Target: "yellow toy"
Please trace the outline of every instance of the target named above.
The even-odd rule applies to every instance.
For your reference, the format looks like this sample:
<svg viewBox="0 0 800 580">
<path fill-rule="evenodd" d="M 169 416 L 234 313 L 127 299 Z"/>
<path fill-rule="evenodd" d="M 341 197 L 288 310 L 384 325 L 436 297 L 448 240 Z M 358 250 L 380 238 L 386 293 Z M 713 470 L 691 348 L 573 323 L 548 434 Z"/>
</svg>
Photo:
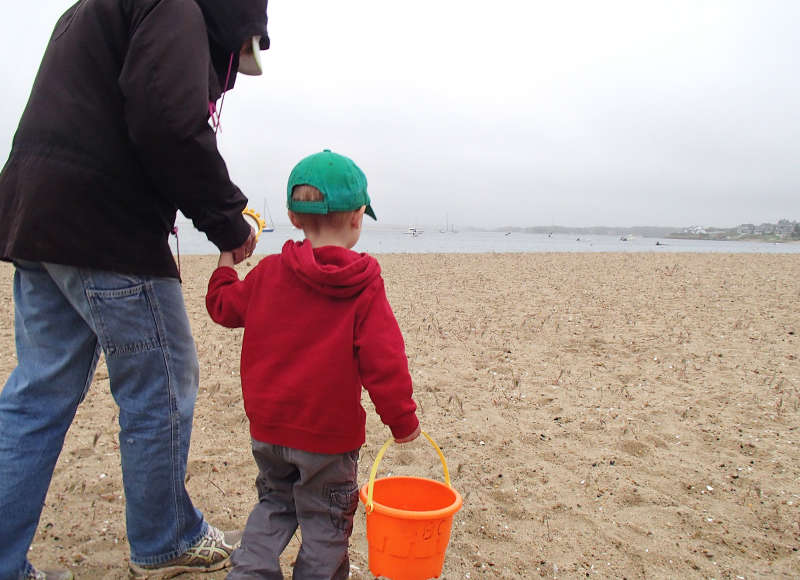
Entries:
<svg viewBox="0 0 800 580">
<path fill-rule="evenodd" d="M 246 221 L 250 224 L 254 231 L 256 236 L 256 241 L 266 226 L 266 221 L 262 218 L 260 214 L 251 208 L 248 207 L 243 210 L 242 214 Z"/>
</svg>

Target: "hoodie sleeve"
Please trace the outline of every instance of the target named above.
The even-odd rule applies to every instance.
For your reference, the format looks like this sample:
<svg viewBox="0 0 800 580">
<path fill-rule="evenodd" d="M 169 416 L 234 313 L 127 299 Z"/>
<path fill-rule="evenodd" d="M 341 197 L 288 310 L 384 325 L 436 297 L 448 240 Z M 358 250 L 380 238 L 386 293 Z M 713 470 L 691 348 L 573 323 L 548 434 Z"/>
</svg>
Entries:
<svg viewBox="0 0 800 580">
<path fill-rule="evenodd" d="M 357 329 L 355 343 L 361 379 L 370 396 L 383 423 L 387 425 L 395 438 L 402 438 L 412 433 L 419 424 L 416 414 L 416 404 L 412 398 L 413 392 L 403 338 L 399 326 L 387 300 L 382 279 L 378 277 L 376 290 Z"/>
<path fill-rule="evenodd" d="M 138 10 L 131 26 L 131 36 L 118 82 L 124 99 L 124 114 L 130 137 L 145 170 L 164 197 L 169 199 L 185 215 L 221 250 L 231 250 L 240 246 L 248 237 L 250 229 L 241 214 L 248 201 L 238 187 L 231 182 L 226 166 L 218 150 L 215 135 L 208 122 L 209 77 L 211 69 L 207 33 L 201 9 L 193 0 L 160 0 L 148 10 Z"/>
<path fill-rule="evenodd" d="M 251 286 L 246 279 L 240 282 L 237 271 L 230 267 L 220 267 L 215 270 L 210 278 L 206 298 L 206 308 L 213 321 L 228 328 L 239 328 L 244 326 L 247 309 L 249 303 Z"/>
</svg>

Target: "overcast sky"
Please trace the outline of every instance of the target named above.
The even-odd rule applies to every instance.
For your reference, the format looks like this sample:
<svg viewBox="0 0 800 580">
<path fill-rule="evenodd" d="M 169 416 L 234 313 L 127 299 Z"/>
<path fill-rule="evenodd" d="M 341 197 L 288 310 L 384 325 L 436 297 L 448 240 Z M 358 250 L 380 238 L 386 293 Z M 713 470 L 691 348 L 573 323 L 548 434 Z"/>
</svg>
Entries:
<svg viewBox="0 0 800 580">
<path fill-rule="evenodd" d="M 265 76 L 239 79 L 223 105 L 220 145 L 233 178 L 260 212 L 266 200 L 276 222 L 285 223 L 285 183 L 293 164 L 306 155 L 327 148 L 351 156 L 367 174 L 374 207 L 381 223 L 498 227 L 538 225 L 685 226 L 696 224 L 722 226 L 800 218 L 800 0 L 649 1 L 423 0 L 269 0 L 269 30 L 273 48 L 262 54 Z M 0 144 L 4 159 L 54 20 L 73 2 L 61 0 L 10 2 L 0 23 L 4 89 L 0 121 Z"/>
</svg>

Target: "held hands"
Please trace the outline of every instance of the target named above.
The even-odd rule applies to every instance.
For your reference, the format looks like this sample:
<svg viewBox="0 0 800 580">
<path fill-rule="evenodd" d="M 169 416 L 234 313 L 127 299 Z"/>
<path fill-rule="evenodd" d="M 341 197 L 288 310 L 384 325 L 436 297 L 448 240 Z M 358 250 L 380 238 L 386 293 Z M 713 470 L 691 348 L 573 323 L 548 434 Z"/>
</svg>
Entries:
<svg viewBox="0 0 800 580">
<path fill-rule="evenodd" d="M 395 443 L 401 444 L 410 442 L 416 439 L 421 433 L 421 429 L 419 424 L 414 431 L 410 434 L 402 438 L 394 438 Z"/>
<path fill-rule="evenodd" d="M 256 244 L 256 238 L 254 230 L 251 228 L 249 236 L 240 247 L 230 251 L 221 251 L 217 267 L 232 267 L 252 255 Z"/>
<path fill-rule="evenodd" d="M 256 238 L 255 231 L 251 228 L 249 236 L 242 245 L 231 252 L 233 261 L 234 264 L 238 264 L 253 254 L 256 244 Z M 222 254 L 219 259 L 222 260 Z"/>
</svg>

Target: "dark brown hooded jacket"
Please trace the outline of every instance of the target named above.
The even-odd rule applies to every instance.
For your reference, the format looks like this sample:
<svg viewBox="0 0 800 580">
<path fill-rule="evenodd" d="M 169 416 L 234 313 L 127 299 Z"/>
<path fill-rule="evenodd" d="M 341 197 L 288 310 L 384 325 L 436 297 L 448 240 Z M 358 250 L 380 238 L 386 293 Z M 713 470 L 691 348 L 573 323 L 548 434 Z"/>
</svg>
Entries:
<svg viewBox="0 0 800 580">
<path fill-rule="evenodd" d="M 49 42 L 13 142 L 11 153 L 0 177 L 0 258 L 51 262 L 135 274 L 177 277 L 178 273 L 167 241 L 178 209 L 222 251 L 238 248 L 251 231 L 240 214 L 247 201 L 237 186 L 232 183 L 208 121 L 210 103 L 220 98 L 226 77 L 230 89 L 237 72 L 239 47 L 249 36 L 262 35 L 262 48 L 268 47 L 266 0 L 82 0 L 66 11 L 59 20 Z"/>
</svg>

